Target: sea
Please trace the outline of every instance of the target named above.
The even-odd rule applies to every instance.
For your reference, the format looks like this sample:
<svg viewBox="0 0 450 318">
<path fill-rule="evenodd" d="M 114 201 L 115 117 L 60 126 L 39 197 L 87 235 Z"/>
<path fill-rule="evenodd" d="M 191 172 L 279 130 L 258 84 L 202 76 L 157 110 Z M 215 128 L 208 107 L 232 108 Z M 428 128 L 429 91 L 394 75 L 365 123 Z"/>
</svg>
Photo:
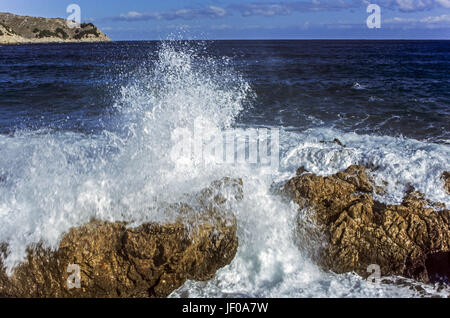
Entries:
<svg viewBox="0 0 450 318">
<path fill-rule="evenodd" d="M 218 271 L 214 279 L 207 282 L 188 281 L 169 297 L 450 297 L 450 288 L 441 285 L 425 284 L 399 277 L 385 277 L 378 283 L 369 282 L 354 273 L 338 274 L 320 268 L 304 250 L 318 243 L 312 238 L 297 239 L 296 228 L 299 221 L 298 207 L 283 195 L 281 188 L 302 167 L 318 175 L 330 175 L 355 164 L 366 165 L 374 181 L 385 186 L 385 194 L 374 194 L 376 200 L 397 205 L 410 187 L 425 194 L 428 199 L 450 205 L 450 196 L 444 191 L 441 173 L 450 170 L 450 41 L 364 41 L 360 40 L 250 41 L 167 41 L 21 45 L 0 46 L 0 242 L 8 243 L 8 255 L 4 262 L 10 274 L 25 258 L 27 247 L 39 243 L 55 250 L 64 233 L 95 218 L 107 221 L 127 221 L 132 227 L 147 222 L 171 222 L 161 207 L 168 203 L 185 201 L 212 182 L 227 177 L 243 180 L 243 200 L 230 198 L 228 203 L 237 220 L 238 250 L 233 262 Z M 216 147 L 208 155 L 204 149 L 206 135 Z M 224 161 L 224 152 L 231 155 Z"/>
</svg>

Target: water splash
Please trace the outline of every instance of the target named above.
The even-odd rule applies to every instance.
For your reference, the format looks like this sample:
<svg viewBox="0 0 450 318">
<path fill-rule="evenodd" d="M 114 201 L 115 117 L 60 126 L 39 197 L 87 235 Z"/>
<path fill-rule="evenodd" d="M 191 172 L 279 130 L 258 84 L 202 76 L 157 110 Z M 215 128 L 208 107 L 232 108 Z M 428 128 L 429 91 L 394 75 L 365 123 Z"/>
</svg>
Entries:
<svg viewBox="0 0 450 318">
<path fill-rule="evenodd" d="M 240 245 L 237 256 L 230 265 L 218 271 L 216 278 L 207 283 L 189 282 L 171 296 L 319 297 L 402 296 L 449 295 L 448 290 L 437 290 L 432 286 L 419 284 L 424 292 L 419 292 L 409 284 L 393 283 L 374 288 L 354 274 L 337 275 L 321 271 L 296 245 L 295 234 L 297 207 L 279 195 L 276 188 L 295 173 L 296 169 L 302 165 L 312 172 L 323 175 L 333 173 L 355 163 L 372 163 L 379 166 L 375 176 L 389 182 L 391 196 L 383 200 L 399 201 L 407 183 L 412 182 L 418 189 L 429 193 L 433 200 L 448 199 L 441 188 L 435 186 L 441 170 L 450 168 L 448 146 L 431 144 L 400 138 L 347 134 L 334 129 L 312 129 L 305 132 L 282 131 L 280 136 L 281 158 L 279 172 L 272 174 L 258 166 L 238 165 L 194 165 L 191 160 L 171 156 L 171 150 L 179 145 L 175 132 L 191 132 L 193 122 L 201 121 L 203 133 L 213 134 L 226 128 L 231 129 L 238 136 L 246 134 L 245 127 L 237 128 L 232 125 L 239 114 L 247 105 L 252 94 L 250 86 L 240 74 L 233 69 L 230 60 L 213 58 L 205 54 L 205 50 L 187 43 L 172 41 L 161 43 L 156 59 L 148 61 L 132 74 L 130 81 L 119 89 L 114 117 L 108 119 L 108 128 L 98 135 L 91 135 L 47 130 L 18 132 L 13 136 L 0 136 L 0 164 L 0 241 L 9 243 L 9 255 L 4 264 L 11 270 L 24 259 L 26 246 L 41 242 L 47 247 L 56 248 L 63 233 L 94 218 L 110 221 L 128 221 L 138 224 L 149 221 L 169 221 L 159 208 L 161 202 L 174 202 L 224 176 L 244 178 L 244 199 L 234 204 Z M 347 147 L 330 143 L 337 136 Z"/>
<path fill-rule="evenodd" d="M 170 156 L 170 149 L 176 144 L 171 135 L 179 128 L 189 128 L 197 118 L 208 124 L 203 129 L 212 131 L 230 126 L 243 107 L 246 97 L 251 92 L 248 83 L 230 67 L 227 59 L 216 60 L 201 54 L 201 47 L 193 47 L 187 43 L 170 41 L 161 43 L 156 60 L 145 63 L 121 89 L 115 108 L 116 116 L 110 119 L 110 127 L 98 135 L 87 135 L 67 132 L 45 131 L 19 131 L 13 136 L 0 136 L 0 148 L 5 155 L 0 158 L 1 173 L 9 180 L 0 184 L 0 241 L 9 243 L 9 254 L 4 263 L 10 270 L 24 259 L 26 247 L 39 242 L 50 248 L 56 248 L 63 233 L 94 218 L 110 221 L 128 221 L 137 223 L 151 220 L 164 221 L 165 216 L 158 212 L 158 201 L 175 201 L 183 195 L 204 187 L 212 180 L 221 177 L 220 173 L 198 167 L 181 165 Z"/>
</svg>

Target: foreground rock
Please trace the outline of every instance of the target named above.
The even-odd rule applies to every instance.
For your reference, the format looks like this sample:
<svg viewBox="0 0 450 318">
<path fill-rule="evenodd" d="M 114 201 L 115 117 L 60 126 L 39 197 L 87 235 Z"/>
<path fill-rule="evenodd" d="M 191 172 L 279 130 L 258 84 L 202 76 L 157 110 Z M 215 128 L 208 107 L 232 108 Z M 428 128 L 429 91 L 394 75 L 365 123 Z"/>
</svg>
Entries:
<svg viewBox="0 0 450 318">
<path fill-rule="evenodd" d="M 79 28 L 68 28 L 66 19 L 58 18 L 48 18 L 21 16 L 8 13 L 0 13 L 0 44 L 14 44 L 37 43 L 64 42 L 104 42 L 111 41 L 108 36 L 91 23 L 82 23 Z"/>
<path fill-rule="evenodd" d="M 64 236 L 57 251 L 51 251 L 40 246 L 29 249 L 26 262 L 15 269 L 12 275 L 8 276 L 3 268 L 0 272 L 0 296 L 5 297 L 165 297 L 184 284 L 187 279 L 205 281 L 213 278 L 218 269 L 230 263 L 235 255 L 238 244 L 235 218 L 226 211 L 218 209 L 224 206 L 226 199 L 217 189 L 221 187 L 230 187 L 235 190 L 235 198 L 239 200 L 242 196 L 241 184 L 240 180 L 224 179 L 198 195 L 201 208 L 195 210 L 186 204 L 168 205 L 169 212 L 179 215 L 178 220 L 171 224 L 164 225 L 153 223 L 144 224 L 136 228 L 128 228 L 126 223 L 118 222 L 114 223 L 95 221 L 72 230 Z M 76 282 L 76 272 L 71 263 L 80 267 L 80 288 L 72 288 Z M 6 257 L 6 245 L 2 245 L 2 254 Z"/>
<path fill-rule="evenodd" d="M 444 171 L 442 175 L 442 179 L 444 180 L 444 188 L 449 195 L 450 193 L 450 172 L 448 171 Z"/>
<path fill-rule="evenodd" d="M 316 240 L 307 248 L 313 258 L 323 267 L 338 273 L 355 272 L 364 277 L 368 277 L 367 269 L 370 264 L 379 264 L 382 276 L 399 275 L 425 282 L 448 281 L 450 277 L 450 233 L 449 229 L 450 211 L 442 205 L 436 205 L 444 209 L 436 210 L 430 206 L 431 202 L 425 199 L 422 194 L 415 192 L 408 193 L 400 205 L 385 205 L 373 199 L 374 186 L 363 166 L 351 166 L 347 170 L 328 177 L 322 177 L 307 173 L 293 178 L 286 183 L 285 190 L 300 207 L 300 211 L 297 229 L 304 245 L 308 238 Z M 313 221 L 313 227 L 307 220 Z"/>
</svg>

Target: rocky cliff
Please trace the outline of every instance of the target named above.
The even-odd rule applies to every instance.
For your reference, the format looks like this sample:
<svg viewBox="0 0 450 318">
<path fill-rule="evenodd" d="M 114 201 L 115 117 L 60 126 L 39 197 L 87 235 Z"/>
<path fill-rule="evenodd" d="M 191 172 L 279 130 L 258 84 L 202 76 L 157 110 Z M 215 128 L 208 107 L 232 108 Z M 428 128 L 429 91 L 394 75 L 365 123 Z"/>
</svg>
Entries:
<svg viewBox="0 0 450 318">
<path fill-rule="evenodd" d="M 108 36 L 91 23 L 82 23 L 79 28 L 68 28 L 66 19 L 58 18 L 48 18 L 21 16 L 8 13 L 0 13 L 0 44 L 44 43 L 59 42 L 104 42 L 111 41 Z"/>
</svg>

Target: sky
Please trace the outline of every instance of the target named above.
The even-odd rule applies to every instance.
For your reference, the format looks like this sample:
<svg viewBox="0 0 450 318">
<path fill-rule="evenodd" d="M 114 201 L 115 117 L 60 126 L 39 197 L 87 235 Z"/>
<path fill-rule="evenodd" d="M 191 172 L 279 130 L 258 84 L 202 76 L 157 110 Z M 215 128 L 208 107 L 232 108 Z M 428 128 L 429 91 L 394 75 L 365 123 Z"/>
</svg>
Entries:
<svg viewBox="0 0 450 318">
<path fill-rule="evenodd" d="M 0 12 L 9 12 L 22 15 L 66 18 L 71 14 L 66 12 L 67 6 L 76 3 L 81 9 L 81 17 L 83 22 L 92 22 L 114 40 L 157 40 L 171 38 L 202 39 L 358 39 L 450 39 L 450 0 L 189 0 L 73 0 L 69 1 L 59 0 L 0 0 Z M 381 10 L 381 28 L 368 28 L 366 22 L 371 13 L 366 12 L 369 4 L 377 4 Z"/>
</svg>

